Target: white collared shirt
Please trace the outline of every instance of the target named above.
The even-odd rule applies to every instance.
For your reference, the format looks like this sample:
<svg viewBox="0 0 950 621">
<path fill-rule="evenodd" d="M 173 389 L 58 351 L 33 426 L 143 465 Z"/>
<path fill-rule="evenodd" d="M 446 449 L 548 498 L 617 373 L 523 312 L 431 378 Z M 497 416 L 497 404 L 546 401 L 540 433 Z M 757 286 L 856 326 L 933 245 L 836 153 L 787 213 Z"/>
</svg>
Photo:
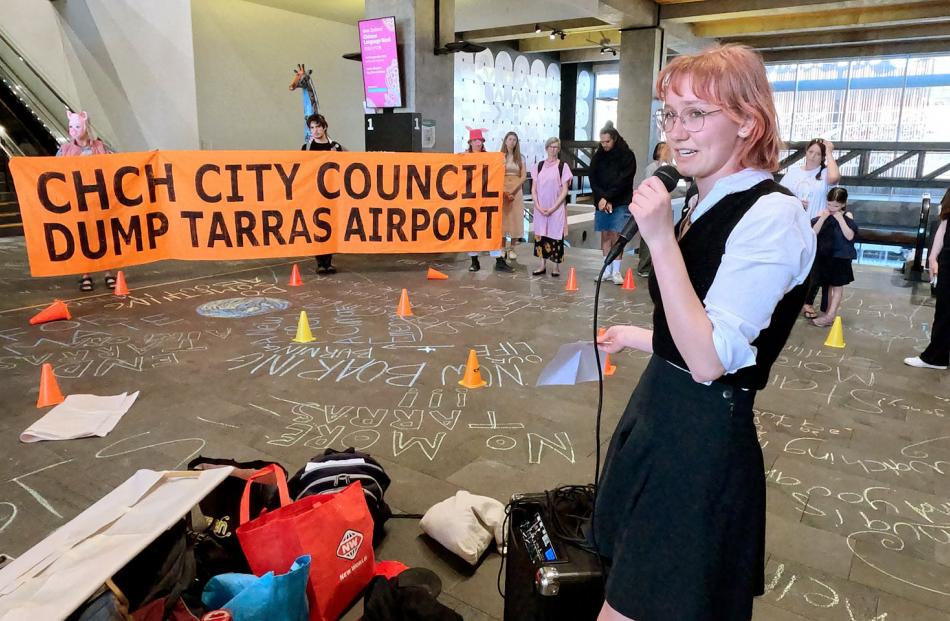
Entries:
<svg viewBox="0 0 950 621">
<path fill-rule="evenodd" d="M 776 306 L 786 293 L 807 279 L 816 252 L 816 236 L 798 198 L 775 192 L 761 197 L 738 222 L 727 239 L 720 266 L 703 302 L 712 326 L 714 347 L 727 374 L 755 364 L 756 350 L 751 344 L 769 324 Z M 727 195 L 746 190 L 773 176 L 766 171 L 748 168 L 716 181 L 712 191 L 692 209 L 691 219 L 693 224 Z"/>
</svg>

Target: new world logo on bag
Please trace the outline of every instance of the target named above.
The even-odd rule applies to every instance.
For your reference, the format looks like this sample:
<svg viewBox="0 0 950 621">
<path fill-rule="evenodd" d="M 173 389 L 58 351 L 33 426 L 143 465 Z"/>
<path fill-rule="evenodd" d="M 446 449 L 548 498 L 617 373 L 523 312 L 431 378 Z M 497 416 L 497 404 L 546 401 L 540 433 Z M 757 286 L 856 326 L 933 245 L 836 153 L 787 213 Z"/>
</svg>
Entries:
<svg viewBox="0 0 950 621">
<path fill-rule="evenodd" d="M 337 549 L 336 554 L 339 558 L 347 560 L 352 560 L 356 558 L 364 538 L 362 534 L 353 530 L 346 530 Z"/>
</svg>

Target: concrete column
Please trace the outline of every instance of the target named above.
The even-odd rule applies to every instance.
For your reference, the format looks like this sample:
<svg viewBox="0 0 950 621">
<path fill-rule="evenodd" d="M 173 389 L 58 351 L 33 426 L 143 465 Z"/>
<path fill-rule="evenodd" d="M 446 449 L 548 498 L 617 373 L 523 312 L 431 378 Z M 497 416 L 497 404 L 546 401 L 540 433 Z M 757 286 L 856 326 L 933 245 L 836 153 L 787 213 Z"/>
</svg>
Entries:
<svg viewBox="0 0 950 621">
<path fill-rule="evenodd" d="M 440 41 L 438 47 L 454 40 L 454 10 L 455 0 L 366 0 L 366 18 L 396 16 L 397 42 L 401 49 L 404 95 L 404 107 L 395 111 L 400 112 L 419 112 L 423 119 L 436 121 L 435 144 L 431 151 L 452 152 L 454 140 L 454 56 L 450 54 L 435 55 L 433 51 L 436 46 L 434 21 L 436 1 L 440 3 Z"/>
<path fill-rule="evenodd" d="M 636 156 L 638 168 L 636 179 L 638 183 L 643 177 L 643 171 L 652 159 L 652 147 L 658 139 L 652 112 L 659 106 L 654 100 L 653 86 L 666 54 L 662 30 L 657 28 L 621 31 L 618 113 L 617 129 L 625 139 Z"/>
</svg>

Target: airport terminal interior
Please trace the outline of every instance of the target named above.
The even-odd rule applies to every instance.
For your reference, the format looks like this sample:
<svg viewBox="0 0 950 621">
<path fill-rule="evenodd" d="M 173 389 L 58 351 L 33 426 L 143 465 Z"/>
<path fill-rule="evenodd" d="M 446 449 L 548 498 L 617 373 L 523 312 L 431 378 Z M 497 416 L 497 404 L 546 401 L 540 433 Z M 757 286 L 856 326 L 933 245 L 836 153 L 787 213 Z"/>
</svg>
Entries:
<svg viewBox="0 0 950 621">
<path fill-rule="evenodd" d="M 721 44 L 747 45 L 762 55 L 783 143 L 776 180 L 807 166 L 809 149 L 824 144 L 857 226 L 850 281 L 826 326 L 800 313 L 753 406 L 766 490 L 765 593 L 754 600 L 754 621 L 950 621 L 950 378 L 946 369 L 909 366 L 931 342 L 936 303 L 929 256 L 950 182 L 950 1 L 938 0 L 167 0 L 4 0 L 0 5 L 0 550 L 0 619 L 36 618 L 10 606 L 19 578 L 3 571 L 141 470 L 184 471 L 197 457 L 280 463 L 291 476 L 327 449 L 353 448 L 372 456 L 391 480 L 384 497 L 392 511 L 374 556 L 435 572 L 439 602 L 470 621 L 596 619 L 571 610 L 571 601 L 604 599 L 594 565 L 577 577 L 561 575 L 562 594 L 540 593 L 533 566 L 517 577 L 496 544 L 511 523 L 466 514 L 487 540 L 470 560 L 421 527 L 419 515 L 464 492 L 498 501 L 589 483 L 651 355 L 630 348 L 610 356 L 599 419 L 597 373 L 562 358 L 563 347 L 592 339 L 596 325 L 654 326 L 649 272 L 636 241 L 626 246 L 618 276 L 596 283 L 603 261 L 590 172 L 605 127 L 615 127 L 636 157 L 635 185 L 643 180 L 663 135 L 653 85 L 663 65 Z M 322 114 L 320 144 L 372 161 L 391 150 L 406 158 L 463 153 L 479 136 L 487 152 L 501 152 L 506 133 L 517 132 L 527 174 L 518 234 L 503 236 L 501 256 L 431 251 L 338 252 L 330 265 L 313 256 L 206 254 L 198 260 L 134 260 L 110 272 L 98 269 L 81 289 L 82 268 L 42 277 L 44 233 L 30 230 L 35 189 L 16 182 L 18 161 L 45 161 L 75 139 L 67 112 L 86 112 L 88 131 L 118 161 L 245 162 L 257 151 L 270 161 L 293 162 L 313 139 L 307 115 Z M 32 442 L 26 433 L 50 408 L 38 407 L 52 381 L 63 395 L 138 396 L 104 433 Z M 553 137 L 570 176 L 562 259 L 538 275 L 531 180 L 543 164 Z M 370 25 L 391 29 L 394 51 L 383 86 L 372 88 Z M 68 316 L 33 325 L 30 319 L 58 300 L 67 303 Z M 373 619 L 360 596 L 333 618 Z M 688 182 L 673 191 L 673 218 L 682 214 Z M 695 501 L 684 494 L 666 501 L 673 511 Z M 554 363 L 571 379 L 548 383 Z M 560 541 L 556 553 L 576 557 L 572 544 Z M 476 369 L 484 386 L 469 383 Z"/>
</svg>

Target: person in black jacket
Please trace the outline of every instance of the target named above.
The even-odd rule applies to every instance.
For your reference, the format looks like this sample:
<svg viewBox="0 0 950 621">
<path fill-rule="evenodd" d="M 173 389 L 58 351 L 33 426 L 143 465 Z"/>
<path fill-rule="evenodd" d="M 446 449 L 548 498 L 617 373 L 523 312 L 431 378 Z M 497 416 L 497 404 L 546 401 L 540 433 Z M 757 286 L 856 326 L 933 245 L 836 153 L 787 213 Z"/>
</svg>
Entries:
<svg viewBox="0 0 950 621">
<path fill-rule="evenodd" d="M 309 116 L 307 120 L 310 131 L 310 136 L 307 142 L 301 146 L 301 150 L 310 151 L 345 151 L 340 144 L 329 137 L 327 119 L 321 114 L 314 114 Z M 315 255 L 317 267 L 316 273 L 333 274 L 338 271 L 332 264 L 333 254 Z"/>
<path fill-rule="evenodd" d="M 601 232 L 601 244 L 604 256 L 608 254 L 630 216 L 629 207 L 633 190 L 633 181 L 636 171 L 636 158 L 625 141 L 612 126 L 608 125 L 600 133 L 600 146 L 591 161 L 589 178 L 595 205 L 595 230 Z M 618 286 L 623 283 L 620 257 L 603 272 L 603 280 L 612 279 Z"/>
</svg>

